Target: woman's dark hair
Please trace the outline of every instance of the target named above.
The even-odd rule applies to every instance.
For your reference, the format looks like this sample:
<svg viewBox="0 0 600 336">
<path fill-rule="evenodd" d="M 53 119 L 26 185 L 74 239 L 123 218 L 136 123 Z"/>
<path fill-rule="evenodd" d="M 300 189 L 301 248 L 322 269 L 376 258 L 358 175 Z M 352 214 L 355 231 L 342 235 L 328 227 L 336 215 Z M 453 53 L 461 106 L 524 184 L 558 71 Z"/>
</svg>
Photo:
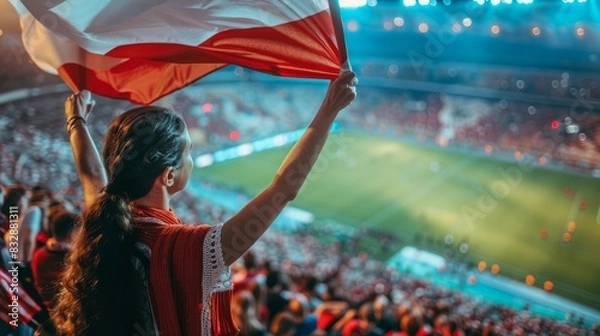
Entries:
<svg viewBox="0 0 600 336">
<path fill-rule="evenodd" d="M 105 137 L 102 155 L 109 183 L 92 205 L 83 212 L 81 226 L 75 238 L 73 248 L 62 281 L 63 287 L 52 315 L 58 335 L 134 335 L 134 324 L 139 320 L 143 290 L 142 275 L 137 272 L 133 264 L 132 256 L 135 240 L 131 209 L 128 201 L 148 195 L 156 178 L 168 167 L 179 168 L 182 164 L 182 155 L 185 145 L 185 123 L 179 114 L 163 108 L 150 106 L 135 108 L 122 114 L 112 122 Z"/>
<path fill-rule="evenodd" d="M 5 198 L 1 208 L 1 212 L 8 218 L 10 214 L 10 206 L 18 206 L 22 198 L 26 196 L 27 192 L 27 188 L 23 185 L 19 184 L 15 184 L 6 189 Z M 25 209 L 19 209 L 19 211 L 25 211 Z"/>
</svg>

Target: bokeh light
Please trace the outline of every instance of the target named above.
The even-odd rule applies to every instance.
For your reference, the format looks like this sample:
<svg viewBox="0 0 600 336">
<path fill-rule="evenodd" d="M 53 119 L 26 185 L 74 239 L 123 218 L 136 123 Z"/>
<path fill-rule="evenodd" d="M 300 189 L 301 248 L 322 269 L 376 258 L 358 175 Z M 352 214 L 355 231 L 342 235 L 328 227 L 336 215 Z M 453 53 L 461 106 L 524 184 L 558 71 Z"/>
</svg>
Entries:
<svg viewBox="0 0 600 336">
<path fill-rule="evenodd" d="M 396 25 L 398 27 L 402 27 L 404 24 L 404 19 L 401 17 L 395 17 L 393 21 L 394 25 Z"/>
<path fill-rule="evenodd" d="M 523 153 L 520 151 L 515 151 L 514 155 L 515 159 L 519 161 L 522 160 L 523 156 Z"/>
<path fill-rule="evenodd" d="M 240 136 L 240 132 L 236 130 L 230 132 L 229 136 L 231 140 L 235 141 L 239 140 Z"/>
<path fill-rule="evenodd" d="M 213 104 L 210 103 L 206 103 L 202 105 L 202 109 L 203 113 L 208 113 L 212 112 L 213 108 Z"/>
<path fill-rule="evenodd" d="M 354 20 L 349 20 L 347 24 L 347 27 L 350 32 L 355 32 L 357 31 L 359 27 L 358 22 Z"/>
<path fill-rule="evenodd" d="M 533 286 L 535 284 L 535 280 L 536 280 L 534 276 L 530 274 L 531 275 L 527 275 L 525 279 L 525 283 L 530 286 Z"/>
<path fill-rule="evenodd" d="M 573 220 L 569 221 L 569 222 L 567 226 L 567 229 L 569 233 L 574 233 L 576 230 L 576 222 Z"/>
</svg>

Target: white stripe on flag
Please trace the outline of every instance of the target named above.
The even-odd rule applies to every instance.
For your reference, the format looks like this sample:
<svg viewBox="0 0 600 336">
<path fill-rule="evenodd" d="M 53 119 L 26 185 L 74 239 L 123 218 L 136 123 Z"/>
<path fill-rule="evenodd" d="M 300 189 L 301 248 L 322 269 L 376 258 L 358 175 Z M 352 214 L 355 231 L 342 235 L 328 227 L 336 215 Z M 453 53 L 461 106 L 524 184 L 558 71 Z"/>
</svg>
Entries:
<svg viewBox="0 0 600 336">
<path fill-rule="evenodd" d="M 191 46 L 196 46 L 218 33 L 233 29 L 275 26 L 313 15 L 329 8 L 327 0 L 192 0 L 186 1 L 136 0 L 64 0 L 53 6 L 53 1 L 21 0 L 34 17 L 52 31 L 61 35 L 68 36 L 78 45 L 88 51 L 98 54 L 105 54 L 116 47 L 130 44 L 153 43 L 170 43 Z"/>
</svg>

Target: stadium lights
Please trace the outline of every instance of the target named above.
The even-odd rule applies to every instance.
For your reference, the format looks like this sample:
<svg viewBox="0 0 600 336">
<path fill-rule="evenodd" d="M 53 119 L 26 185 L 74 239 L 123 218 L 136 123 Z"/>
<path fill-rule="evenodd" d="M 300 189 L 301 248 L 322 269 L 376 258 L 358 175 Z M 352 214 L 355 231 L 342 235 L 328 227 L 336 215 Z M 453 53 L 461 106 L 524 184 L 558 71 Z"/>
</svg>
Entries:
<svg viewBox="0 0 600 336">
<path fill-rule="evenodd" d="M 339 4 L 341 8 L 355 8 L 362 7 L 366 5 L 367 5 L 367 0 L 339 0 Z"/>
<path fill-rule="evenodd" d="M 422 6 L 437 6 L 438 2 L 438 0 L 402 0 L 402 4 L 406 7 L 412 7 L 417 5 Z M 450 0 L 443 0 L 445 5 L 446 4 L 450 4 Z"/>
<path fill-rule="evenodd" d="M 497 6 L 502 4 L 511 5 L 516 1 L 517 4 L 529 4 L 533 3 L 533 0 L 473 0 L 471 1 L 475 2 L 480 5 L 486 5 L 484 4 L 489 3 L 493 6 Z M 572 0 L 575 1 L 577 0 Z M 586 1 L 588 0 L 583 0 Z"/>
</svg>

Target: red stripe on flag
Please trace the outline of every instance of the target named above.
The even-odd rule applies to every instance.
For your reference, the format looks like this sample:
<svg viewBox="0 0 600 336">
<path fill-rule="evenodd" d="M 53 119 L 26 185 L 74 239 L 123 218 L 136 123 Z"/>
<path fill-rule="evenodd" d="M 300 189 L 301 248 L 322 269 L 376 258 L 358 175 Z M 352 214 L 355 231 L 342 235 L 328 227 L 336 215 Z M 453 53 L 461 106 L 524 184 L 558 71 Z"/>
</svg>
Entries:
<svg viewBox="0 0 600 336">
<path fill-rule="evenodd" d="M 73 90 L 88 89 L 96 93 L 114 98 L 125 98 L 137 103 L 148 104 L 165 95 L 187 85 L 200 78 L 228 64 L 237 64 L 254 70 L 287 77 L 295 77 L 333 79 L 338 77 L 343 59 L 338 48 L 335 31 L 329 11 L 323 11 L 302 19 L 271 27 L 257 27 L 245 29 L 235 29 L 218 33 L 197 47 L 159 43 L 130 45 L 114 48 L 106 56 L 131 59 L 112 68 L 104 70 L 90 69 L 78 64 L 64 64 L 58 72 Z"/>
<path fill-rule="evenodd" d="M 70 88 L 75 92 L 85 89 L 104 96 L 117 99 L 127 99 L 132 102 L 146 105 L 166 95 L 191 83 L 197 79 L 207 75 L 221 68 L 227 64 L 172 64 L 163 62 L 140 60 L 127 61 L 109 69 L 103 70 L 94 70 L 75 63 L 65 64 L 58 69 L 59 74 Z"/>
</svg>

